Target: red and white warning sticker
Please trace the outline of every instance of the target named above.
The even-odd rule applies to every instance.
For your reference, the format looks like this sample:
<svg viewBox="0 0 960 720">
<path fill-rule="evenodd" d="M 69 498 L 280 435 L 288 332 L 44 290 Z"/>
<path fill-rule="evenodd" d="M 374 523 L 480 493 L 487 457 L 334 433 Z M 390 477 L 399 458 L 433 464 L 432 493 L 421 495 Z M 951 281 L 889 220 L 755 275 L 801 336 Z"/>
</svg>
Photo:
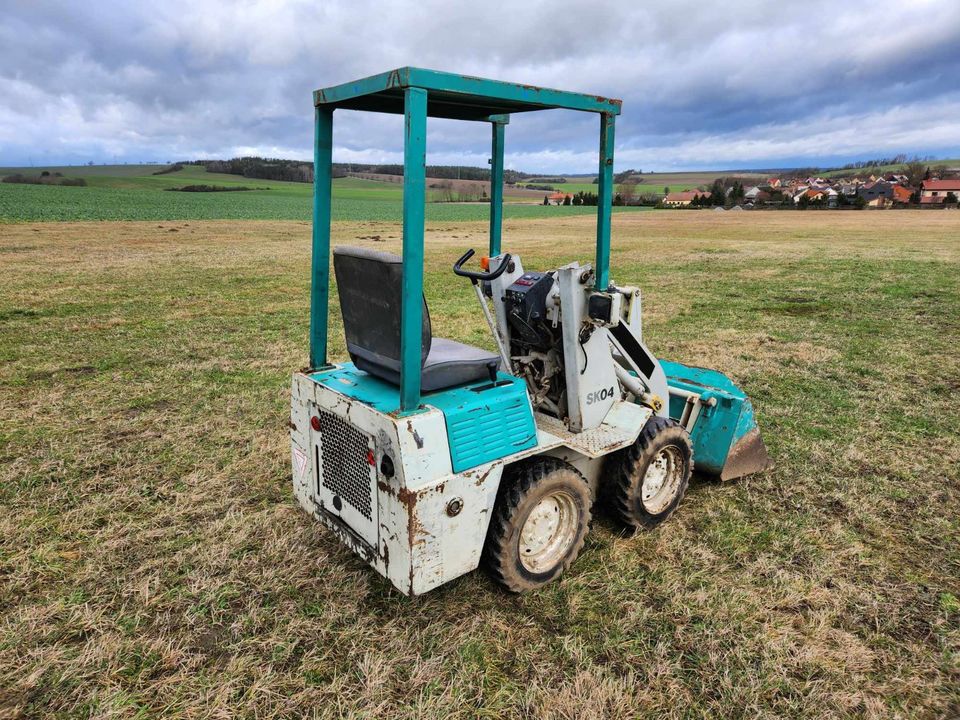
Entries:
<svg viewBox="0 0 960 720">
<path fill-rule="evenodd" d="M 307 462 L 307 454 L 294 445 L 293 451 L 294 464 L 297 474 L 303 476 Z"/>
</svg>

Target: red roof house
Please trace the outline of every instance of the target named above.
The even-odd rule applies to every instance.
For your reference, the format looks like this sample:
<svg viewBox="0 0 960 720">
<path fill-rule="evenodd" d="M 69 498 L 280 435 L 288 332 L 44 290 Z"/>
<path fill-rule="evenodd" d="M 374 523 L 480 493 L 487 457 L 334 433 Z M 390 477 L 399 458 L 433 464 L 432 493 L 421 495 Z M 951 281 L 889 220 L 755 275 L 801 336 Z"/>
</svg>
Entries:
<svg viewBox="0 0 960 720">
<path fill-rule="evenodd" d="M 697 190 L 674 192 L 667 194 L 663 201 L 665 205 L 672 206 L 683 206 L 690 205 L 693 200 L 700 196 L 709 197 L 710 193 Z"/>
<path fill-rule="evenodd" d="M 921 185 L 921 204 L 940 204 L 944 203 L 948 194 L 952 193 L 955 197 L 960 198 L 960 178 L 955 179 L 933 180 L 925 180 Z"/>
<path fill-rule="evenodd" d="M 900 203 L 909 203 L 912 195 L 911 189 L 896 184 L 892 189 L 894 201 Z"/>
</svg>

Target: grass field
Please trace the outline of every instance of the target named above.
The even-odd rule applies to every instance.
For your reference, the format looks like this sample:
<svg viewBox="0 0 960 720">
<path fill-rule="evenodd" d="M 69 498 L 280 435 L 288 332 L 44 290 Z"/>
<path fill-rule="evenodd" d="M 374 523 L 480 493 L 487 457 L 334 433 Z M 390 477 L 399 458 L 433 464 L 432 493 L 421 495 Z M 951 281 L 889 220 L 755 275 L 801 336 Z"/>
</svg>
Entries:
<svg viewBox="0 0 960 720">
<path fill-rule="evenodd" d="M 84 177 L 88 187 L 39 186 L 0 183 L 0 222 L 111 220 L 194 220 L 205 219 L 310 220 L 312 211 L 312 185 L 301 183 L 267 181 L 208 172 L 194 165 L 174 173 L 152 176 L 158 166 L 114 166 L 116 175 L 104 167 L 49 168 L 70 177 Z M 352 221 L 400 221 L 402 216 L 402 185 L 349 177 L 333 180 L 333 219 Z M 542 207 L 536 198 L 521 203 L 507 197 L 503 211 L 506 218 L 536 218 L 595 214 L 596 209 L 587 207 Z M 427 219 L 444 222 L 482 220 L 489 217 L 489 205 L 482 203 L 427 202 Z M 169 188 L 198 183 L 257 188 L 249 192 L 197 193 L 164 192 Z M 36 173 L 39 169 L 0 168 L 0 176 L 22 171 Z M 620 212 L 635 212 L 643 208 L 616 208 Z"/>
<path fill-rule="evenodd" d="M 690 190 L 698 187 L 711 185 L 715 179 L 722 177 L 735 176 L 743 178 L 744 183 L 759 182 L 764 176 L 754 175 L 749 175 L 736 171 L 720 171 L 711 171 L 650 173 L 643 173 L 642 182 L 637 185 L 637 193 L 643 195 L 663 195 L 664 188 L 669 187 L 671 192 Z M 594 176 L 566 176 L 570 182 L 564 183 L 548 183 L 559 191 L 574 193 L 582 191 L 597 193 L 597 184 L 593 182 Z"/>
<path fill-rule="evenodd" d="M 671 192 L 688 190 L 696 188 L 701 183 L 683 182 L 670 184 L 666 185 L 662 184 L 655 184 L 650 180 L 644 180 L 643 183 L 637 185 L 636 190 L 638 195 L 643 195 L 664 196 L 664 187 L 669 187 Z M 573 194 L 580 192 L 592 193 L 596 194 L 598 190 L 597 184 L 590 182 L 568 182 L 566 183 L 552 183 L 551 185 L 557 191 Z"/>
<path fill-rule="evenodd" d="M 860 175 L 862 177 L 866 175 L 891 172 L 899 172 L 904 170 L 906 166 L 905 162 L 900 164 L 894 164 L 878 166 L 873 166 L 860 169 L 845 169 L 828 171 L 821 174 L 825 177 L 843 177 Z M 955 168 L 960 167 L 960 159 L 945 159 L 941 160 L 935 160 L 923 161 L 926 166 L 933 167 L 942 165 L 950 168 Z"/>
<path fill-rule="evenodd" d="M 656 531 L 627 536 L 601 514 L 579 560 L 561 581 L 536 594 L 509 597 L 476 572 L 414 601 L 404 599 L 295 506 L 291 492 L 287 428 L 289 374 L 305 364 L 310 230 L 306 221 L 0 224 L 0 715 L 11 717 L 563 717 L 810 717 L 929 718 L 960 716 L 960 416 L 956 400 L 960 385 L 960 213 L 906 211 L 894 213 L 628 213 L 614 215 L 613 278 L 644 287 L 645 339 L 660 356 L 726 370 L 752 396 L 776 470 L 731 484 L 697 480 L 676 515 Z M 485 222 L 428 223 L 426 284 L 436 334 L 491 346 L 468 282 L 453 278 L 448 266 L 464 248 L 484 246 Z M 588 217 L 506 221 L 504 245 L 533 269 L 591 256 L 593 225 Z M 333 241 L 397 250 L 399 227 L 373 220 L 336 223 Z M 333 352 L 343 358 L 343 337 L 333 307 Z"/>
</svg>

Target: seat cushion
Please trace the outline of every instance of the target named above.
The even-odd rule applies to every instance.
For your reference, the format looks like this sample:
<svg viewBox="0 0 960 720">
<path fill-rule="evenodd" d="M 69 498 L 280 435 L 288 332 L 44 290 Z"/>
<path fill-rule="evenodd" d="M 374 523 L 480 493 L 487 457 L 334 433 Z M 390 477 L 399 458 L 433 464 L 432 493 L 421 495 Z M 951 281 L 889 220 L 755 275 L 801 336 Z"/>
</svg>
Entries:
<svg viewBox="0 0 960 720">
<path fill-rule="evenodd" d="M 490 367 L 499 368 L 500 358 L 498 354 L 452 340 L 434 337 L 422 371 L 421 381 L 422 391 L 427 392 L 443 389 L 490 377 Z"/>
<path fill-rule="evenodd" d="M 464 384 L 489 377 L 489 365 L 499 368 L 500 362 L 499 355 L 479 348 L 443 338 L 432 337 L 431 350 L 422 369 L 421 378 L 421 391 L 425 393 Z M 374 358 L 368 358 L 362 353 L 353 356 L 355 367 L 399 386 L 400 380 L 399 367 L 387 365 Z"/>
<path fill-rule="evenodd" d="M 500 356 L 479 348 L 443 338 L 433 338 L 427 358 L 420 376 L 420 391 L 426 393 L 490 377 L 489 365 L 500 368 Z M 360 369 L 396 385 L 400 384 L 400 363 L 390 364 L 384 363 L 381 358 L 369 356 L 362 351 L 353 355 L 353 363 Z"/>
</svg>

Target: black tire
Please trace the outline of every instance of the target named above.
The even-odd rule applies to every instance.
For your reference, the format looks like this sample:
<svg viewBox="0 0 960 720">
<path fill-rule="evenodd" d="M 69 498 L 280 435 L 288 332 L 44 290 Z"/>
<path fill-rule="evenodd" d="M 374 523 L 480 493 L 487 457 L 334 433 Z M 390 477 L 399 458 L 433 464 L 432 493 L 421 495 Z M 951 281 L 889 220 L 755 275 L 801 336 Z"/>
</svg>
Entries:
<svg viewBox="0 0 960 720">
<path fill-rule="evenodd" d="M 682 427 L 672 420 L 655 416 L 649 419 L 634 444 L 610 457 L 609 464 L 611 471 L 606 474 L 604 490 L 608 505 L 616 518 L 629 528 L 654 528 L 668 518 L 676 509 L 686 492 L 694 466 L 692 446 L 689 435 Z M 667 468 L 661 489 L 645 499 L 643 481 L 651 464 L 656 461 L 663 463 Z M 655 481 L 650 485 L 656 487 Z"/>
<path fill-rule="evenodd" d="M 586 480 L 573 466 L 555 458 L 541 457 L 509 467 L 500 485 L 483 552 L 483 566 L 495 581 L 508 591 L 517 593 L 537 589 L 556 579 L 576 559 L 584 544 L 591 520 L 592 493 Z M 534 527 L 538 521 L 548 530 L 539 534 L 550 537 L 543 550 L 530 555 L 532 545 L 521 533 L 536 508 L 544 520 L 533 517 Z M 551 532 L 549 523 L 555 506 L 557 530 Z M 545 565 L 537 565 L 541 556 Z"/>
</svg>

